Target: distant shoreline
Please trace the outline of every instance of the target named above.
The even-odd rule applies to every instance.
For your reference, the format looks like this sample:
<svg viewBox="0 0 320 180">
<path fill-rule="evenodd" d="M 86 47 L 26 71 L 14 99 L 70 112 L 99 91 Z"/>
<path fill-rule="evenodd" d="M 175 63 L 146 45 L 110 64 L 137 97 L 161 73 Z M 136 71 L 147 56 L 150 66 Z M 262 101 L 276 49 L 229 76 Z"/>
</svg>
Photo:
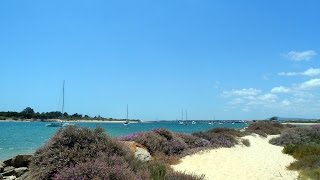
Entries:
<svg viewBox="0 0 320 180">
<path fill-rule="evenodd" d="M 288 122 L 284 123 L 281 124 L 283 124 L 287 125 L 285 124 L 296 125 L 303 125 L 307 126 L 316 125 L 320 125 L 320 123 L 307 122 L 303 123 L 301 122 L 297 123 L 293 122 Z"/>
<path fill-rule="evenodd" d="M 78 123 L 76 122 L 87 123 L 124 123 L 127 121 L 123 120 L 67 120 L 63 122 L 65 122 Z M 53 122 L 60 122 L 64 120 L 56 119 L 39 120 L 28 119 L 24 120 L 21 119 L 17 120 L 8 119 L 6 120 L 0 120 L 0 122 L 48 122 L 46 123 Z M 129 123 L 139 123 L 144 121 L 130 121 L 129 119 Z"/>
</svg>

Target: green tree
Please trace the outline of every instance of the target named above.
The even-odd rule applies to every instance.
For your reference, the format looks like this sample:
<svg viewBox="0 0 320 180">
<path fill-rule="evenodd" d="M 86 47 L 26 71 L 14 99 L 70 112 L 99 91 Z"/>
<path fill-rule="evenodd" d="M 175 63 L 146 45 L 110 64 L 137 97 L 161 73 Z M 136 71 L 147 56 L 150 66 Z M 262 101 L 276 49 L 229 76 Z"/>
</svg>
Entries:
<svg viewBox="0 0 320 180">
<path fill-rule="evenodd" d="M 25 108 L 22 112 L 21 110 L 20 115 L 22 118 L 30 119 L 33 118 L 35 113 L 34 114 L 34 110 L 30 107 Z"/>
<path fill-rule="evenodd" d="M 274 116 L 270 118 L 270 121 L 277 121 L 278 119 L 278 117 Z"/>
<path fill-rule="evenodd" d="M 30 107 L 28 107 L 24 109 L 21 113 L 30 114 L 34 114 L 34 110 Z"/>
</svg>

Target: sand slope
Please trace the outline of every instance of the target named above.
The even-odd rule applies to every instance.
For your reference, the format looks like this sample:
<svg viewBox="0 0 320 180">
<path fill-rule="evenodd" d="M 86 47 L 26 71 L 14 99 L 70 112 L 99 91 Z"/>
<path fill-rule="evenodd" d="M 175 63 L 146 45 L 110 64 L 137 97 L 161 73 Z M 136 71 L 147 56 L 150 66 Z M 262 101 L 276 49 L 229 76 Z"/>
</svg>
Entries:
<svg viewBox="0 0 320 180">
<path fill-rule="evenodd" d="M 185 171 L 189 173 L 201 174 L 205 174 L 207 179 L 212 180 L 258 180 L 281 179 L 290 180 L 297 179 L 298 172 L 294 171 L 290 171 L 285 168 L 295 159 L 281 152 L 283 148 L 269 144 L 268 140 L 276 136 L 270 136 L 267 138 L 262 138 L 256 135 L 245 136 L 244 139 L 249 139 L 251 145 L 249 148 L 242 145 L 238 145 L 233 148 L 224 148 L 207 151 L 183 158 L 180 164 L 172 166 L 174 170 L 181 171 Z"/>
</svg>

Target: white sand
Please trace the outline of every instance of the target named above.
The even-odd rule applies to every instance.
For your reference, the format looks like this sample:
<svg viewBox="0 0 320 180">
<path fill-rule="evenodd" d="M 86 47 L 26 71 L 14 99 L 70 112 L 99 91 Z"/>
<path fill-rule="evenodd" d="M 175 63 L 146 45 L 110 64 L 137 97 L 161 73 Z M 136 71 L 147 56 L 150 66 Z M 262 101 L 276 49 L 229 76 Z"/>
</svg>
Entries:
<svg viewBox="0 0 320 180">
<path fill-rule="evenodd" d="M 242 145 L 238 145 L 232 148 L 222 148 L 200 153 L 183 158 L 180 164 L 172 166 L 175 171 L 185 171 L 188 173 L 194 173 L 199 175 L 204 174 L 208 180 L 269 180 L 273 179 L 290 180 L 297 179 L 299 173 L 295 171 L 290 171 L 285 168 L 295 159 L 281 152 L 283 148 L 269 144 L 268 141 L 275 136 L 270 136 L 267 138 L 262 138 L 257 135 L 245 136 L 244 138 L 249 140 L 252 146 L 248 147 Z"/>
</svg>

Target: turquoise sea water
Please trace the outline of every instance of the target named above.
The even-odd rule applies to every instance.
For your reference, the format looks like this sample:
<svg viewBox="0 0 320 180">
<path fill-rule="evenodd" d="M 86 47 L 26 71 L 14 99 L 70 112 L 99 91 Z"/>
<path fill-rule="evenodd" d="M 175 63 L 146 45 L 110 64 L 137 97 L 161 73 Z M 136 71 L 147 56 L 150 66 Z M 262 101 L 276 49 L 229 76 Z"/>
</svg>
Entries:
<svg viewBox="0 0 320 180">
<path fill-rule="evenodd" d="M 59 128 L 49 127 L 45 127 L 46 122 L 0 122 L 0 160 L 4 160 L 12 157 L 18 154 L 31 154 L 48 141 Z M 189 133 L 200 131 L 204 131 L 209 129 L 218 127 L 239 128 L 244 128 L 246 125 L 243 123 L 237 123 L 233 124 L 229 123 L 221 124 L 216 124 L 210 125 L 206 123 L 198 123 L 194 125 L 191 124 L 187 125 L 180 125 L 176 122 L 150 122 L 144 123 L 131 124 L 128 126 L 124 126 L 120 123 L 76 123 L 77 126 L 85 127 L 94 128 L 99 126 L 104 128 L 109 135 L 116 137 L 128 134 L 159 128 L 165 128 L 176 132 Z"/>
</svg>

